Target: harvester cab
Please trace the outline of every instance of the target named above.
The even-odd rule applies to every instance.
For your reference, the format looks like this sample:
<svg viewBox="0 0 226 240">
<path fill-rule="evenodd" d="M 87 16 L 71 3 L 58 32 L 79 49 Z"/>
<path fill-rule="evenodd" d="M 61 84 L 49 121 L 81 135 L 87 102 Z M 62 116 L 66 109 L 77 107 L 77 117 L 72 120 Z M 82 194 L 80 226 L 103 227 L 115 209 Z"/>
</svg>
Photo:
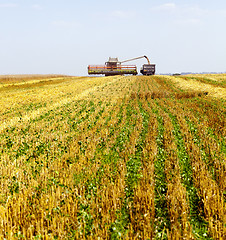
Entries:
<svg viewBox="0 0 226 240">
<path fill-rule="evenodd" d="M 120 67 L 121 64 L 120 63 L 118 60 L 118 58 L 115 58 L 109 57 L 109 61 L 104 64 L 108 67 L 107 68 L 114 70 L 112 69 L 118 69 L 116 68 Z"/>
</svg>

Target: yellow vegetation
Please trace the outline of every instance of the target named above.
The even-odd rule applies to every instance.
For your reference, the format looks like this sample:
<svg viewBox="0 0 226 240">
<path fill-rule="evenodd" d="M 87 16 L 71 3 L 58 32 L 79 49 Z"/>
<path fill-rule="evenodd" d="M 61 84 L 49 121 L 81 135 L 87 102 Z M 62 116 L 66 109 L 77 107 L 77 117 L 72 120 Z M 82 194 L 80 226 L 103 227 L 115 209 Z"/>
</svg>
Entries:
<svg viewBox="0 0 226 240">
<path fill-rule="evenodd" d="M 223 84 L 226 76 L 222 75 L 191 75 L 192 78 L 167 76 L 118 76 L 94 78 L 90 77 L 41 76 L 0 77 L 0 159 L 1 163 L 0 174 L 0 239 L 175 239 L 190 239 L 210 237 L 214 239 L 225 239 L 225 193 L 226 189 L 225 178 L 225 102 L 226 92 Z"/>
</svg>

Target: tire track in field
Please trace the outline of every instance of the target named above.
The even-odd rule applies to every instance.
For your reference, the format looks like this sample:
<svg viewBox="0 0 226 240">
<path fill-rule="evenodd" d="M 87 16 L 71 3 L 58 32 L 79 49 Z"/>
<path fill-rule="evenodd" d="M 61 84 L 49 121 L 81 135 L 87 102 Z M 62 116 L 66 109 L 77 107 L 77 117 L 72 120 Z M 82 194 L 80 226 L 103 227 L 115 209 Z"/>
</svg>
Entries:
<svg viewBox="0 0 226 240">
<path fill-rule="evenodd" d="M 5 121 L 1 124 L 0 125 L 0 133 L 5 129 L 9 127 L 11 127 L 19 123 L 23 122 L 23 124 L 27 123 L 30 119 L 33 119 L 40 115 L 45 113 L 51 109 L 54 109 L 70 103 L 74 101 L 84 99 L 84 97 L 85 97 L 93 93 L 99 89 L 100 87 L 112 84 L 121 79 L 122 78 L 117 78 L 107 82 L 105 82 L 99 85 L 92 87 L 89 88 L 78 94 L 77 94 L 73 97 L 65 98 L 47 107 L 40 108 L 29 113 L 21 117 L 15 117 L 9 120 Z"/>
</svg>

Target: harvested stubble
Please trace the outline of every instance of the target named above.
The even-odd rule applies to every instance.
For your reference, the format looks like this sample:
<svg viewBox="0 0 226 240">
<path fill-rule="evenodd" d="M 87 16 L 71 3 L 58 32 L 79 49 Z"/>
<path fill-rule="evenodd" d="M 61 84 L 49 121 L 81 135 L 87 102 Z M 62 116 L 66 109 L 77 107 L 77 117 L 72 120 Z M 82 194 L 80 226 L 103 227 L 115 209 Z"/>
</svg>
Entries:
<svg viewBox="0 0 226 240">
<path fill-rule="evenodd" d="M 147 76 L 92 78 L 68 78 L 60 76 L 64 79 L 47 80 L 41 84 L 25 83 L 1 89 L 0 126 L 0 156 L 1 160 L 0 177 L 0 238 L 11 239 L 159 239 L 190 239 L 201 238 L 224 239 L 225 235 L 225 178 L 225 144 L 224 135 L 225 103 L 216 92 L 220 84 L 216 84 L 215 99 L 211 98 L 210 88 L 200 91 L 179 89 L 178 77 L 158 76 L 145 77 Z M 213 76 L 217 81 L 226 76 Z M 193 205 L 199 203 L 199 208 Z M 185 173 L 184 168 L 190 171 Z"/>
</svg>

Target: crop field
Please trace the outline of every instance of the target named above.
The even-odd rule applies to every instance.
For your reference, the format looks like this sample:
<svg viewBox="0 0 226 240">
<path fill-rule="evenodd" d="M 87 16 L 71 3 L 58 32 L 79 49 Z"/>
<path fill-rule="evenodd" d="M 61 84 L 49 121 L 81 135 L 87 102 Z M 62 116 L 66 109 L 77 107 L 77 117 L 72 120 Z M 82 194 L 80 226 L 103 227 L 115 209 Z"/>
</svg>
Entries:
<svg viewBox="0 0 226 240">
<path fill-rule="evenodd" d="M 75 77 L 55 76 L 16 78 L 0 77 L 0 239 L 222 239 L 226 239 L 226 144 L 225 140 L 226 98 L 226 73 L 216 75 L 152 76 Z"/>
</svg>

